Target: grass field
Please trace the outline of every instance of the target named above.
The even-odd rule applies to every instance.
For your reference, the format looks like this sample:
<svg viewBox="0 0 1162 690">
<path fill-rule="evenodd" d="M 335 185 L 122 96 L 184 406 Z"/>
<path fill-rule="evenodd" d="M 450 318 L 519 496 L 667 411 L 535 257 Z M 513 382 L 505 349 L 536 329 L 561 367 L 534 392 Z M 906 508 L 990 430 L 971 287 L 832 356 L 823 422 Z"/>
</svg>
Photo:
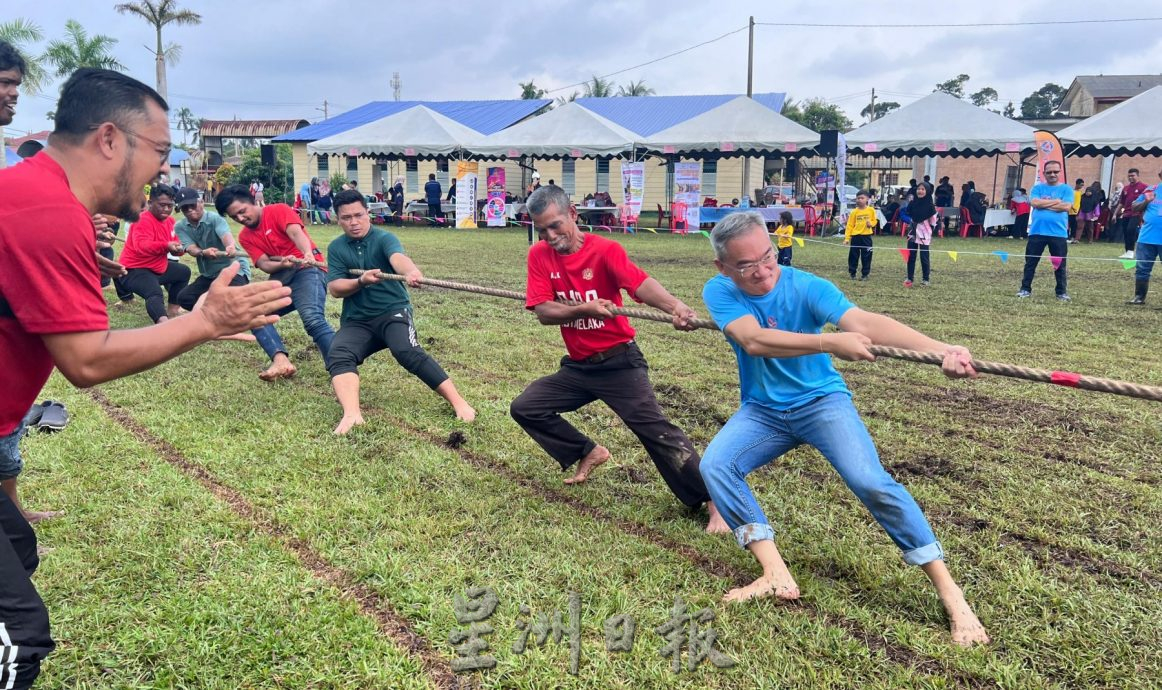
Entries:
<svg viewBox="0 0 1162 690">
<path fill-rule="evenodd" d="M 252 344 L 215 342 L 145 374 L 80 392 L 55 375 L 43 396 L 67 403 L 73 421 L 64 433 L 26 439 L 25 503 L 68 513 L 37 528 L 49 552 L 35 578 L 52 614 L 58 650 L 45 665 L 41 688 L 732 688 L 1162 688 L 1162 545 L 1162 407 L 1154 403 L 993 377 L 950 382 L 934 367 L 891 361 L 840 365 L 889 471 L 914 492 L 949 554 L 948 563 L 995 642 L 967 652 L 951 645 L 939 600 L 815 450 L 797 449 L 751 477 L 804 597 L 795 606 L 766 601 L 729 607 L 718 602 L 725 589 L 758 576 L 753 560 L 728 537 L 702 534 L 703 515 L 689 515 L 669 494 L 631 433 L 599 402 L 570 416 L 615 454 L 586 486 L 564 487 L 557 466 L 507 417 L 508 404 L 530 380 L 553 371 L 564 349 L 557 329 L 541 326 L 515 302 L 426 288 L 413 292 L 420 338 L 480 413 L 475 425 L 457 424 L 446 404 L 383 353 L 362 367 L 365 425 L 343 439 L 329 433 L 340 416 L 322 362 L 293 314 L 279 325 L 300 373 L 294 380 L 261 384 L 262 352 Z M 1118 262 L 1071 262 L 1071 305 L 1054 301 L 1048 260 L 1040 267 L 1032 300 L 1015 300 L 1022 260 L 966 254 L 997 249 L 1019 255 L 1024 243 L 1006 240 L 937 240 L 936 249 L 961 251 L 958 261 L 936 252 L 932 288 L 904 290 L 899 238 L 879 237 L 871 281 L 848 282 L 845 249 L 816 243 L 795 250 L 795 265 L 836 281 L 860 307 L 887 313 L 937 338 L 969 346 L 976 357 L 1162 385 L 1162 287 L 1146 309 L 1125 308 L 1133 280 Z M 682 333 L 648 321 L 637 326 L 661 403 L 701 450 L 738 405 L 734 357 L 717 332 Z M 520 290 L 524 283 L 524 232 L 408 229 L 398 235 L 427 276 Z M 707 241 L 699 237 L 616 236 L 643 267 L 701 313 L 700 289 L 712 272 Z M 719 648 L 738 664 L 673 672 L 655 628 L 666 622 L 677 594 L 694 610 L 710 607 Z M 491 586 L 499 597 L 489 638 L 495 670 L 453 674 L 454 597 L 472 586 Z M 570 675 L 568 641 L 512 652 L 520 621 L 567 608 L 571 591 L 580 594 L 581 668 Z M 607 652 L 602 622 L 625 613 L 638 622 L 632 652 Z M 129 312 L 113 312 L 117 328 L 147 324 L 141 301 Z M 1115 257 L 1120 245 L 1070 247 L 1072 256 Z M 313 232 L 324 248 L 336 230 Z M 339 303 L 331 299 L 327 311 L 337 326 Z"/>
</svg>

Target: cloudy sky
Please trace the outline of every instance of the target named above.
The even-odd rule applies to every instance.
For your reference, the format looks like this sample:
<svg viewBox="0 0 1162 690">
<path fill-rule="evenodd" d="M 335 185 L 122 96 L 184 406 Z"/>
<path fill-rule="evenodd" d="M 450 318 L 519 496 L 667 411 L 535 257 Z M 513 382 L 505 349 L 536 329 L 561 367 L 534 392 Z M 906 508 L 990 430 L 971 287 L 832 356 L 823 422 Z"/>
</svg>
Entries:
<svg viewBox="0 0 1162 690">
<path fill-rule="evenodd" d="M 201 26 L 167 26 L 163 40 L 182 44 L 183 56 L 168 72 L 171 106 L 188 106 L 197 116 L 211 118 L 321 118 L 324 99 L 332 116 L 372 100 L 390 100 L 392 71 L 401 73 L 403 100 L 517 98 L 517 83 L 531 79 L 555 96 L 568 95 L 579 81 L 631 67 L 745 27 L 751 11 L 762 25 L 755 28 L 755 92 L 782 91 L 797 99 L 817 97 L 839 104 L 856 123 L 873 87 L 879 98 L 906 104 L 930 92 L 936 83 L 963 73 L 971 75 L 968 92 L 990 85 L 1001 95 L 998 108 L 1011 99 L 1019 109 L 1020 100 L 1048 81 L 1067 86 L 1076 74 L 1162 73 L 1162 22 L 1102 23 L 1041 27 L 939 28 L 950 24 L 1114 19 L 1162 16 L 1162 10 L 1070 0 L 978 0 L 972 3 L 896 2 L 885 10 L 870 2 L 783 2 L 572 0 L 418 2 L 414 0 L 181 0 L 178 6 L 202 13 Z M 743 30 L 704 46 L 610 78 L 617 83 L 642 79 L 660 95 L 746 92 L 747 32 Z M 77 19 L 91 32 L 119 38 L 113 52 L 134 76 L 153 84 L 153 29 L 140 19 L 115 13 L 112 1 L 77 2 L 8 0 L 5 15 L 34 20 L 50 39 L 62 36 L 66 19 Z M 9 136 L 52 127 L 44 114 L 53 108 L 60 79 L 36 96 L 23 94 Z M 850 28 L 784 27 L 788 23 L 848 23 Z M 929 23 L 933 28 L 873 28 L 879 25 Z"/>
</svg>

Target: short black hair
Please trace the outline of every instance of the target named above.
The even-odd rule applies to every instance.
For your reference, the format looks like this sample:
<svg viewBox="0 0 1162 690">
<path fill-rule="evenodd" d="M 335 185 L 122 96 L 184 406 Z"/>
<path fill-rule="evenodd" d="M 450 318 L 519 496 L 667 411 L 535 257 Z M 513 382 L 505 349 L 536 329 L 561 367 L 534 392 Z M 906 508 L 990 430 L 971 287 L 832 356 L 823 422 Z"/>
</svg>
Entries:
<svg viewBox="0 0 1162 690">
<path fill-rule="evenodd" d="M 1129 173 L 1140 174 L 1140 171 L 1136 168 L 1131 168 L 1127 171 L 1127 175 Z"/>
<path fill-rule="evenodd" d="M 1050 160 L 1046 161 L 1042 167 L 1042 170 L 1049 165 L 1057 165 L 1059 169 L 1063 170 L 1063 166 L 1061 162 L 1056 160 Z M 966 183 L 966 187 L 967 185 L 969 183 Z"/>
<path fill-rule="evenodd" d="M 354 203 L 362 205 L 365 209 L 368 208 L 365 198 L 359 191 L 353 190 L 344 190 L 334 197 L 333 206 L 337 214 L 339 211 L 340 207 Z"/>
<path fill-rule="evenodd" d="M 167 196 L 172 199 L 176 199 L 176 192 L 175 188 L 169 185 L 159 183 L 151 186 L 149 197 L 151 201 L 162 196 Z"/>
<path fill-rule="evenodd" d="M 24 76 L 27 67 L 25 60 L 16 48 L 7 42 L 0 41 L 0 71 L 17 70 Z"/>
<path fill-rule="evenodd" d="M 136 79 L 116 71 L 92 68 L 82 68 L 73 73 L 61 88 L 61 93 L 55 113 L 54 130 L 50 136 L 74 143 L 80 142 L 94 127 L 106 122 L 111 122 L 121 129 L 131 128 L 132 120 L 145 114 L 149 100 L 168 112 L 169 106 L 157 91 Z"/>
<path fill-rule="evenodd" d="M 430 173 L 428 176 L 429 181 L 430 180 L 434 180 L 436 179 L 436 175 L 434 173 Z"/>
<path fill-rule="evenodd" d="M 248 187 L 242 184 L 234 184 L 228 186 L 221 190 L 215 198 L 215 207 L 218 213 L 223 216 L 228 215 L 226 210 L 236 201 L 242 200 L 254 204 L 255 200 Z"/>
</svg>

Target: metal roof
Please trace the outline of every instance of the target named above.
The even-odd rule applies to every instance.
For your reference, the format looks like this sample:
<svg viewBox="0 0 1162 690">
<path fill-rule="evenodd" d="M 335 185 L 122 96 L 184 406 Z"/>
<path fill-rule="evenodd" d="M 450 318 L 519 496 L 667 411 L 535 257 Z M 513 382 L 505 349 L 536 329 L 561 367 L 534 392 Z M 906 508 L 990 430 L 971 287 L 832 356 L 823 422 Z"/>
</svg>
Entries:
<svg viewBox="0 0 1162 690">
<path fill-rule="evenodd" d="M 1154 74 L 1152 75 L 1080 75 L 1075 78 L 1093 98 L 1130 98 L 1162 84 L 1162 75 Z"/>
<path fill-rule="evenodd" d="M 301 119 L 287 119 L 285 120 L 203 120 L 199 130 L 200 137 L 259 138 L 271 138 L 309 126 L 309 121 Z"/>
<path fill-rule="evenodd" d="M 738 97 L 739 93 L 720 95 L 661 96 L 591 98 L 578 98 L 577 102 L 586 108 L 642 136 L 649 136 L 675 125 L 688 120 Z M 785 100 L 785 93 L 763 93 L 752 95 L 755 101 L 779 113 Z"/>
<path fill-rule="evenodd" d="M 375 101 L 302 129 L 275 137 L 274 142 L 308 142 L 322 139 L 421 105 L 482 134 L 492 134 L 516 123 L 551 103 L 547 98 L 526 100 L 440 101 Z"/>
</svg>

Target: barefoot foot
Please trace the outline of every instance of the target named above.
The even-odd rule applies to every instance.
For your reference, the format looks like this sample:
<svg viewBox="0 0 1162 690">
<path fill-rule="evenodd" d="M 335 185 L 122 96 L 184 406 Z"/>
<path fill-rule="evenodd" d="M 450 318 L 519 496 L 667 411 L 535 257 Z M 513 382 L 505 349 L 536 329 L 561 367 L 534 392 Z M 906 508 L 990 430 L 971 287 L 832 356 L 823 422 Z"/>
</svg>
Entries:
<svg viewBox="0 0 1162 690">
<path fill-rule="evenodd" d="M 232 334 L 234 335 L 221 336 L 216 340 L 225 341 L 255 342 L 256 342 L 256 338 L 253 334 L 247 333 Z"/>
<path fill-rule="evenodd" d="M 970 647 L 976 644 L 989 644 L 990 639 L 982 624 L 969 607 L 965 604 L 959 611 L 948 610 L 951 633 L 953 642 L 963 647 Z"/>
<path fill-rule="evenodd" d="M 731 532 L 730 528 L 720 514 L 713 501 L 708 501 L 706 505 L 709 513 L 709 519 L 705 531 L 710 534 L 722 534 Z"/>
<path fill-rule="evenodd" d="M 460 402 L 462 403 L 452 405 L 457 419 L 466 422 L 473 422 L 476 416 L 476 412 L 474 408 L 470 406 L 467 402 Z"/>
<path fill-rule="evenodd" d="M 571 485 L 583 483 L 587 480 L 590 473 L 597 467 L 609 460 L 611 456 L 610 452 L 602 446 L 598 445 L 583 458 L 580 461 L 576 472 L 573 477 L 564 480 L 565 485 Z"/>
<path fill-rule="evenodd" d="M 788 572 L 783 573 L 765 575 L 746 586 L 730 590 L 723 598 L 723 602 L 742 602 L 757 598 L 774 597 L 781 600 L 790 601 L 798 599 L 800 594 L 797 584 Z"/>
<path fill-rule="evenodd" d="M 23 515 L 30 524 L 34 524 L 46 520 L 55 518 L 64 515 L 66 511 L 23 511 Z"/>
<path fill-rule="evenodd" d="M 288 362 L 284 364 L 273 364 L 267 369 L 259 374 L 259 378 L 265 381 L 272 381 L 285 378 L 291 378 L 296 374 L 297 370 L 293 365 Z"/>
<path fill-rule="evenodd" d="M 354 416 L 344 416 L 334 430 L 334 434 L 339 435 L 345 435 L 355 426 L 362 425 L 365 423 L 361 415 Z"/>
</svg>

